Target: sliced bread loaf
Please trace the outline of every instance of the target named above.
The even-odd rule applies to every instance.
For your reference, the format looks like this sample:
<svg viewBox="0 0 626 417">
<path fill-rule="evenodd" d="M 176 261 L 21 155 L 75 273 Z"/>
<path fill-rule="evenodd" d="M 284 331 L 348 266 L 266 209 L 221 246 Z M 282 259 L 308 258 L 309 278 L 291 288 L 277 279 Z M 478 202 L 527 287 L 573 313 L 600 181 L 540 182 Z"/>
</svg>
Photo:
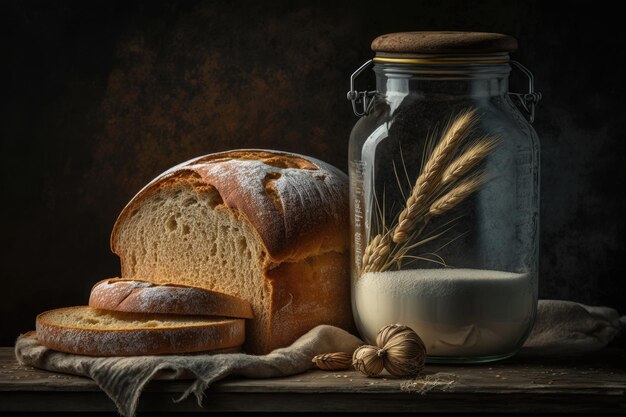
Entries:
<svg viewBox="0 0 626 417">
<path fill-rule="evenodd" d="M 123 277 L 148 280 L 152 282 L 184 284 L 235 295 L 250 302 L 255 316 L 247 325 L 246 350 L 250 353 L 264 353 L 290 344 L 307 331 L 319 324 L 331 324 L 351 331 L 353 324 L 350 303 L 348 185 L 347 176 L 335 167 L 310 157 L 282 152 L 262 150 L 238 150 L 203 156 L 178 165 L 154 179 L 131 200 L 118 217 L 111 236 L 111 249 L 120 256 Z"/>
<path fill-rule="evenodd" d="M 41 344 L 52 349 L 69 353 L 93 356 L 119 356 L 169 354 L 219 350 L 239 347 L 243 344 L 245 336 L 244 319 L 211 318 L 204 316 L 182 316 L 115 312 L 96 309 L 86 306 L 78 306 L 58 309 L 45 312 L 37 316 L 36 323 L 37 338 Z"/>
<path fill-rule="evenodd" d="M 90 293 L 89 306 L 101 309 L 127 312 L 216 316 L 242 318 L 249 319 L 253 317 L 250 303 L 237 297 L 200 288 L 174 284 L 155 284 L 145 281 L 112 278 L 96 283 Z"/>
</svg>

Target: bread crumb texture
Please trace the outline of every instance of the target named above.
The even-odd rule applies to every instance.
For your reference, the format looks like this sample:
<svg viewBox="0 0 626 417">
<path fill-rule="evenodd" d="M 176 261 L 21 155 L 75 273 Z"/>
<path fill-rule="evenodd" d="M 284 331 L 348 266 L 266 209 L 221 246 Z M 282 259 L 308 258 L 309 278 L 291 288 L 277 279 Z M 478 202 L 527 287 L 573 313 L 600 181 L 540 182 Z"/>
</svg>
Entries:
<svg viewBox="0 0 626 417">
<path fill-rule="evenodd" d="M 46 346 L 59 351 L 89 355 L 100 355 L 104 356 L 178 353 L 204 351 L 240 346 L 244 341 L 244 319 L 209 318 L 205 316 L 183 316 L 152 314 L 128 313 L 100 310 L 85 306 L 79 306 L 48 311 L 39 315 L 36 322 L 36 330 L 39 341 Z"/>
</svg>

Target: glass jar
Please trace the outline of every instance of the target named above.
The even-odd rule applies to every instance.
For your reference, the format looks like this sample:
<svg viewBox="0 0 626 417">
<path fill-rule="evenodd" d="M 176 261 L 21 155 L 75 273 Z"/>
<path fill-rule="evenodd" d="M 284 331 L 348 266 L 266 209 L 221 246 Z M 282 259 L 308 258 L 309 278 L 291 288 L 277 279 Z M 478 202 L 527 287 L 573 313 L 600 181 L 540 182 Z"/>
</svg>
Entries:
<svg viewBox="0 0 626 417">
<path fill-rule="evenodd" d="M 532 73 L 508 57 L 517 46 L 515 38 L 497 34 L 450 32 L 410 32 L 380 36 L 371 45 L 377 55 L 352 74 L 349 96 L 357 116 L 361 116 L 350 134 L 349 156 L 352 235 L 352 304 L 354 317 L 361 336 L 373 345 L 379 328 L 396 322 L 413 328 L 425 342 L 429 362 L 461 363 L 494 361 L 512 356 L 523 344 L 533 325 L 537 306 L 539 199 L 539 142 L 534 130 L 515 104 L 513 98 L 531 120 L 540 94 L 534 92 Z M 529 93 L 512 95 L 507 89 L 512 64 L 529 77 Z M 354 79 L 371 64 L 376 76 L 376 92 L 356 92 Z"/>
</svg>

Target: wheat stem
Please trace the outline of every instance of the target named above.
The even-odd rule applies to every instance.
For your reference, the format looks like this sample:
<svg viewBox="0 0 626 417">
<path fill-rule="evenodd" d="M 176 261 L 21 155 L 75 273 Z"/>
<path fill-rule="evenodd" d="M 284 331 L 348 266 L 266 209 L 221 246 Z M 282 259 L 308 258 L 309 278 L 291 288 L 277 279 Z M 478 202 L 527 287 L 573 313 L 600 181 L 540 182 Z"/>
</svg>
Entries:
<svg viewBox="0 0 626 417">
<path fill-rule="evenodd" d="M 395 161 L 392 160 L 392 165 L 394 173 L 398 187 L 404 201 L 406 201 L 406 197 L 407 198 L 403 189 L 402 184 L 399 178 L 396 167 Z"/>
<path fill-rule="evenodd" d="M 438 264 L 444 267 L 447 267 L 447 264 L 445 262 L 438 260 L 434 260 L 430 258 L 423 256 L 412 256 L 406 255 L 405 258 L 410 258 L 411 260 L 404 265 L 406 266 L 417 261 L 426 261 Z"/>
</svg>

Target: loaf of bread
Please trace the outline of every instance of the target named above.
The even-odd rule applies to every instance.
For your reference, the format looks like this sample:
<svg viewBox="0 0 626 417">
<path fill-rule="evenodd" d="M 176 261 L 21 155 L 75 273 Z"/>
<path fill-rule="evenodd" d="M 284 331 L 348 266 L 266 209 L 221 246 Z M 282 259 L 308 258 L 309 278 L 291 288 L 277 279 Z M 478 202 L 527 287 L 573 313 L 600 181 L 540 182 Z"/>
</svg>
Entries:
<svg viewBox="0 0 626 417">
<path fill-rule="evenodd" d="M 244 319 L 214 318 L 203 316 L 194 316 L 129 313 L 101 310 L 84 306 L 55 309 L 37 315 L 36 330 L 38 341 L 46 347 L 63 352 L 93 356 L 121 356 L 166 354 L 213 351 L 218 350 L 226 352 L 237 351 L 245 339 Z"/>
<path fill-rule="evenodd" d="M 347 176 L 335 167 L 315 159 L 295 154 L 262 150 L 239 150 L 203 156 L 178 165 L 155 178 L 132 199 L 119 215 L 111 236 L 111 248 L 121 259 L 122 277 L 146 280 L 151 282 L 185 284 L 233 295 L 250 302 L 255 317 L 247 325 L 246 352 L 258 354 L 288 345 L 317 324 L 331 324 L 350 330 L 352 326 L 349 289 L 348 188 Z"/>
<path fill-rule="evenodd" d="M 101 309 L 128 312 L 217 316 L 249 319 L 254 316 L 249 302 L 233 296 L 199 288 L 174 284 L 155 284 L 144 281 L 119 279 L 113 278 L 97 282 L 92 289 L 89 300 L 89 306 Z"/>
</svg>

